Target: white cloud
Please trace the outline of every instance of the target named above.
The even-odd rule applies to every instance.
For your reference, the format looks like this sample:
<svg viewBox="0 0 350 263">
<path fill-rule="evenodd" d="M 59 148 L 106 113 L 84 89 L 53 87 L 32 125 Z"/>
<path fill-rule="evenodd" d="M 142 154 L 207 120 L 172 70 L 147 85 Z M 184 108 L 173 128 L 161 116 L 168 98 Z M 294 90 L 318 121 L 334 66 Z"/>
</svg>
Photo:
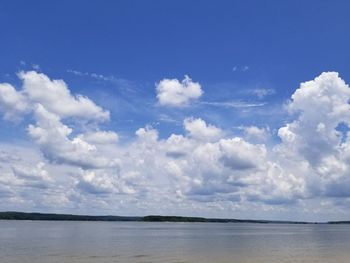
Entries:
<svg viewBox="0 0 350 263">
<path fill-rule="evenodd" d="M 72 139 L 69 138 L 73 130 L 61 122 L 59 116 L 46 110 L 41 104 L 38 104 L 35 110 L 36 125 L 29 124 L 28 129 L 28 133 L 40 147 L 45 156 L 52 162 L 63 163 L 80 166 L 86 168 L 93 167 L 98 168 L 115 166 L 117 161 L 111 160 L 102 156 L 99 156 L 97 147 L 96 146 L 85 141 L 80 137 L 76 137 Z"/>
<path fill-rule="evenodd" d="M 173 158 L 177 158 L 184 157 L 190 153 L 193 147 L 193 142 L 189 140 L 185 137 L 183 135 L 179 135 L 173 134 L 166 140 L 165 145 L 166 150 L 165 148 L 166 155 Z"/>
<path fill-rule="evenodd" d="M 223 139 L 219 141 L 219 145 L 221 153 L 221 159 L 224 165 L 234 170 L 245 170 L 255 168 L 260 168 L 263 166 L 266 155 L 266 150 L 264 145 L 254 145 L 247 142 L 240 138 L 236 138 L 230 139 Z"/>
<path fill-rule="evenodd" d="M 34 180 L 40 180 L 49 181 L 51 180 L 49 176 L 47 171 L 44 168 L 46 163 L 40 162 L 36 164 L 35 168 L 28 169 L 27 167 L 25 168 L 21 167 L 13 167 L 14 174 L 18 177 L 20 178 Z"/>
<path fill-rule="evenodd" d="M 291 120 L 278 129 L 279 142 L 267 141 L 271 135 L 269 128 L 242 125 L 243 138 L 208 123 L 204 119 L 184 118 L 182 134 L 173 134 L 164 138 L 156 129 L 149 126 L 137 129 L 133 139 L 125 141 L 113 130 L 106 131 L 97 123 L 91 126 L 85 125 L 83 133 L 74 122 L 67 122 L 68 116 L 83 120 L 87 118 L 77 113 L 84 108 L 75 96 L 69 95 L 67 101 L 80 108 L 69 115 L 46 104 L 55 97 L 47 100 L 34 94 L 40 90 L 25 87 L 18 92 L 8 84 L 0 85 L 0 104 L 5 114 L 26 112 L 34 122 L 27 127 L 28 134 L 42 154 L 35 153 L 35 147 L 23 147 L 17 152 L 0 144 L 0 197 L 8 204 L 21 204 L 20 207 L 31 207 L 35 204 L 53 204 L 54 196 L 58 196 L 66 208 L 80 207 L 101 209 L 122 208 L 130 212 L 145 211 L 145 213 L 164 212 L 167 206 L 174 211 L 205 211 L 232 211 L 238 209 L 254 209 L 259 212 L 294 208 L 314 210 L 314 203 L 320 201 L 344 203 L 339 201 L 350 197 L 349 189 L 350 185 L 350 132 L 338 130 L 339 123 L 350 127 L 350 87 L 334 72 L 322 74 L 313 80 L 301 84 L 292 96 L 287 106 Z M 44 84 L 62 87 L 52 92 L 56 97 L 62 89 L 65 94 L 71 94 L 66 84 L 57 84 L 47 78 Z M 34 187 L 38 188 L 38 192 L 27 190 Z M 30 96 L 26 89 L 33 89 Z"/>
<path fill-rule="evenodd" d="M 256 96 L 260 99 L 262 99 L 266 97 L 267 96 L 275 94 L 277 92 L 273 89 L 268 89 L 260 88 L 258 89 L 254 89 L 250 91 L 250 93 Z"/>
<path fill-rule="evenodd" d="M 119 138 L 117 133 L 116 133 L 112 131 L 99 131 L 93 132 L 91 131 L 83 134 L 81 134 L 77 137 L 80 138 L 82 140 L 92 144 L 113 144 L 117 142 Z"/>
<path fill-rule="evenodd" d="M 249 140 L 254 141 L 264 142 L 265 141 L 270 137 L 270 133 L 269 128 L 260 128 L 256 126 L 244 126 L 239 128 L 243 129 L 245 137 Z"/>
<path fill-rule="evenodd" d="M 161 105 L 168 106 L 179 107 L 187 105 L 192 101 L 197 99 L 202 96 L 203 92 L 201 86 L 198 82 L 194 82 L 187 76 L 185 76 L 184 80 L 180 81 L 176 79 L 164 79 L 157 83 L 156 88 L 157 96 L 158 100 Z"/>
<path fill-rule="evenodd" d="M 110 172 L 102 171 L 81 171 L 81 179 L 78 184 L 79 188 L 84 191 L 93 194 L 104 194 L 119 193 L 132 194 L 136 192 L 131 185 L 127 185 L 125 181 L 120 179 L 118 175 L 115 170 Z"/>
<path fill-rule="evenodd" d="M 145 128 L 139 128 L 135 133 L 136 136 L 144 143 L 149 144 L 156 143 L 158 139 L 158 131 L 154 129 L 150 126 L 146 126 Z"/>
<path fill-rule="evenodd" d="M 106 75 L 95 73 L 86 72 L 82 72 L 77 70 L 67 70 L 67 72 L 72 74 L 76 76 L 85 77 L 87 77 L 93 79 L 97 81 L 109 82 L 116 85 L 126 91 L 131 92 L 135 92 L 136 90 L 135 84 L 131 81 L 124 79 L 111 75 Z"/>
<path fill-rule="evenodd" d="M 350 90 L 343 80 L 339 78 L 337 73 L 330 72 L 328 73 L 323 73 L 313 81 L 309 81 L 301 84 L 300 88 L 296 90 L 292 96 L 292 100 L 288 106 L 290 112 L 298 115 L 297 119 L 287 124 L 283 127 L 279 129 L 278 134 L 286 146 L 292 146 L 299 156 L 303 157 L 312 164 L 316 164 L 322 161 L 323 157 L 337 154 L 341 141 L 340 133 L 335 128 L 341 123 L 349 124 L 350 116 L 350 106 L 348 102 L 350 98 Z"/>
<path fill-rule="evenodd" d="M 63 80 L 50 80 L 46 75 L 32 71 L 20 72 L 18 75 L 22 81 L 23 85 L 21 90 L 17 90 L 11 85 L 7 83 L 0 84 L 0 109 L 4 114 L 5 119 L 17 119 L 35 109 L 36 104 L 40 104 L 52 113 L 56 114 L 61 118 L 78 118 L 82 120 L 90 120 L 99 122 L 109 120 L 109 112 L 104 110 L 98 106 L 88 98 L 81 95 L 72 95 L 66 84 Z"/>
<path fill-rule="evenodd" d="M 4 118 L 7 120 L 15 120 L 21 115 L 28 110 L 29 105 L 25 97 L 22 92 L 18 92 L 13 86 L 7 83 L 2 83 L 4 84 L 0 84 L 0 110 L 5 113 L 4 114 Z"/>
<path fill-rule="evenodd" d="M 25 185 L 27 187 L 44 188 L 48 188 L 50 183 L 53 182 L 53 181 L 48 172 L 45 168 L 45 163 L 43 162 L 39 162 L 33 167 L 25 167 L 20 165 L 14 166 L 12 168 L 14 176 L 15 176 L 18 180 L 17 184 L 21 185 Z"/>
<path fill-rule="evenodd" d="M 104 121 L 109 119 L 109 112 L 105 111 L 88 98 L 81 95 L 72 95 L 66 84 L 63 80 L 50 80 L 46 75 L 32 71 L 27 72 L 20 72 L 19 76 L 23 82 L 23 93 L 31 103 L 39 103 L 52 113 L 56 114 L 62 118 L 70 117 L 83 118 L 81 119 L 91 120 Z"/>
<path fill-rule="evenodd" d="M 315 195 L 333 195 L 336 188 L 340 191 L 339 185 L 346 187 L 350 186 L 347 176 L 349 172 L 349 159 L 347 159 L 347 154 L 349 146 L 349 139 L 347 135 L 345 139 L 342 138 L 342 134 L 337 130 L 337 126 L 341 123 L 350 124 L 350 107 L 349 103 L 350 95 L 350 90 L 348 85 L 334 72 L 327 72 L 322 74 L 314 80 L 302 83 L 292 96 L 292 99 L 288 105 L 288 108 L 291 113 L 297 115 L 296 119 L 278 130 L 278 134 L 283 142 L 275 147 L 276 152 L 288 159 L 289 165 L 297 165 L 304 162 L 308 170 L 299 176 L 304 178 L 308 184 L 310 191 Z M 341 195 L 347 195 L 343 191 Z"/>
<path fill-rule="evenodd" d="M 223 101 L 221 102 L 202 102 L 202 104 L 207 105 L 219 107 L 230 108 L 242 109 L 247 108 L 261 107 L 266 105 L 266 103 L 261 102 L 257 103 L 253 102 L 237 101 Z"/>
<path fill-rule="evenodd" d="M 221 137 L 222 135 L 222 131 L 218 128 L 212 125 L 207 125 L 202 119 L 198 118 L 199 119 L 190 118 L 186 118 L 184 121 L 184 127 L 186 131 L 188 131 L 189 135 L 193 138 L 205 141 L 209 141 L 217 139 Z"/>
</svg>

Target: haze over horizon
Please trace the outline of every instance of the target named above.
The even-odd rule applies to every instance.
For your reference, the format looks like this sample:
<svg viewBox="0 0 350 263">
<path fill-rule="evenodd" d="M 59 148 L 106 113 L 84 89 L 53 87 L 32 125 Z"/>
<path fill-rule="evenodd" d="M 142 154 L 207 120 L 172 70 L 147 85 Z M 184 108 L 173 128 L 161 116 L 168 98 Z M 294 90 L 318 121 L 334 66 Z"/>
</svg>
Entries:
<svg viewBox="0 0 350 263">
<path fill-rule="evenodd" d="M 350 140 L 349 135 L 350 111 L 349 30 L 350 17 L 346 13 L 350 4 L 345 1 L 321 1 L 316 4 L 295 1 L 227 1 L 194 3 L 182 1 L 107 1 L 103 4 L 83 1 L 36 2 L 2 1 L 0 5 L 0 28 L 2 33 L 0 71 L 0 211 L 15 211 L 104 215 L 124 215 L 139 216 L 153 214 L 210 217 L 306 221 L 350 220 Z"/>
</svg>

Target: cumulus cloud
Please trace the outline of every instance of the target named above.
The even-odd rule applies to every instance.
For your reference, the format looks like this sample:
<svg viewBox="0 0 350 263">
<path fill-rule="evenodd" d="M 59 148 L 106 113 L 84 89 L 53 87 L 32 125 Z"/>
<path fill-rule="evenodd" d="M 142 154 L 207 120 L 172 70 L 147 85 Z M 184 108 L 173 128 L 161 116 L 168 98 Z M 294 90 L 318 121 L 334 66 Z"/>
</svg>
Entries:
<svg viewBox="0 0 350 263">
<path fill-rule="evenodd" d="M 16 178 L 19 179 L 19 182 L 27 186 L 38 188 L 45 188 L 49 187 L 49 184 L 53 181 L 48 172 L 45 168 L 45 163 L 43 162 L 39 162 L 33 167 L 24 167 L 19 165 L 15 166 L 12 167 L 13 173 Z"/>
<path fill-rule="evenodd" d="M 256 126 L 242 126 L 244 127 L 240 127 L 244 132 L 245 137 L 249 140 L 256 141 L 264 142 L 265 141 L 270 137 L 270 133 L 269 128 L 260 128 Z"/>
<path fill-rule="evenodd" d="M 341 134 L 336 128 L 341 123 L 349 124 L 349 114 L 350 106 L 348 102 L 350 98 L 350 90 L 343 80 L 339 78 L 338 73 L 330 72 L 328 73 L 323 73 L 313 81 L 309 81 L 301 84 L 300 88 L 293 94 L 291 102 L 287 106 L 290 112 L 298 115 L 297 119 L 287 124 L 279 129 L 278 134 L 285 146 L 290 147 L 301 157 L 305 158 L 312 165 L 320 163 L 324 157 L 337 154 L 341 141 Z"/>
<path fill-rule="evenodd" d="M 84 120 L 105 121 L 109 119 L 109 112 L 104 110 L 88 98 L 81 95 L 72 95 L 66 83 L 62 80 L 51 80 L 44 74 L 33 71 L 29 71 L 27 72 L 20 72 L 18 75 L 23 83 L 22 89 L 18 91 L 11 85 L 6 83 L 0 84 L 0 109 L 5 113 L 4 116 L 7 119 L 20 116 L 35 108 L 35 104 L 40 104 L 48 110 L 62 118 L 79 118 Z"/>
<path fill-rule="evenodd" d="M 86 168 L 98 168 L 115 166 L 117 162 L 98 155 L 98 150 L 96 146 L 85 141 L 80 137 L 76 137 L 72 139 L 69 138 L 73 130 L 61 122 L 59 116 L 46 110 L 41 104 L 38 104 L 35 110 L 36 125 L 29 124 L 28 129 L 28 133 L 40 147 L 46 158 L 53 162 L 70 164 Z"/>
<path fill-rule="evenodd" d="M 349 186 L 347 175 L 349 171 L 349 163 L 347 158 L 349 146 L 349 139 L 347 135 L 344 139 L 341 132 L 337 130 L 337 126 L 342 123 L 349 126 L 350 110 L 349 100 L 350 98 L 350 91 L 349 87 L 339 76 L 337 72 L 326 72 L 315 78 L 314 80 L 302 83 L 292 96 L 290 102 L 287 107 L 291 114 L 297 114 L 296 119 L 278 130 L 278 134 L 282 141 L 282 144 L 276 146 L 275 151 L 289 159 L 289 162 L 304 162 L 308 167 L 307 175 L 309 177 L 305 178 L 314 194 L 328 194 L 332 193 L 338 183 Z"/>
<path fill-rule="evenodd" d="M 17 115 L 32 113 L 36 124 L 30 124 L 27 129 L 29 135 L 39 146 L 43 154 L 49 161 L 57 163 L 63 163 L 88 168 L 93 168 L 111 167 L 116 166 L 117 161 L 100 155 L 99 149 L 99 145 L 114 143 L 118 141 L 118 136 L 115 132 L 109 131 L 89 131 L 74 137 L 72 136 L 73 128 L 69 127 L 62 122 L 63 119 L 70 118 L 87 121 L 105 121 L 109 119 L 109 112 L 104 110 L 86 97 L 79 95 L 72 95 L 66 84 L 63 80 L 51 80 L 46 75 L 32 71 L 27 72 L 20 72 L 19 77 L 23 82 L 22 89 L 18 91 L 14 87 L 9 84 L 0 84 L 0 108 L 4 113 L 4 117 L 8 119 Z"/>
<path fill-rule="evenodd" d="M 96 144 L 112 144 L 117 142 L 119 137 L 118 138 L 118 134 L 112 131 L 97 131 L 95 132 L 92 131 L 82 134 L 79 135 L 78 138 L 89 143 Z"/>
<path fill-rule="evenodd" d="M 81 175 L 81 179 L 78 184 L 78 187 L 83 191 L 92 194 L 107 194 L 116 193 L 116 194 L 120 193 L 131 194 L 135 193 L 135 191 L 131 185 L 127 185 L 127 181 L 119 179 L 118 171 L 108 171 L 110 172 L 102 171 L 87 171 L 82 170 L 80 174 Z"/>
<path fill-rule="evenodd" d="M 11 85 L 7 83 L 2 83 L 4 84 L 0 84 L 0 110 L 5 113 L 4 114 L 4 118 L 7 120 L 15 120 L 23 113 L 27 111 L 28 111 L 29 106 L 27 101 L 25 97 L 22 92 L 17 92 L 15 88 Z"/>
<path fill-rule="evenodd" d="M 13 206 L 23 204 L 27 202 L 34 202 L 34 195 L 43 195 L 43 193 L 52 187 L 55 188 L 54 180 L 47 169 L 46 164 L 40 157 L 37 151 L 20 146 L 8 145 L 0 144 L 1 151 L 0 166 L 0 197 L 2 201 Z M 35 191 L 32 191 L 34 187 Z"/>
<path fill-rule="evenodd" d="M 218 128 L 212 125 L 207 125 L 202 119 L 198 118 L 199 119 L 190 118 L 186 118 L 184 121 L 184 127 L 186 131 L 188 131 L 189 135 L 193 138 L 201 140 L 208 141 L 217 139 L 221 137 L 223 132 Z"/>
<path fill-rule="evenodd" d="M 157 97 L 160 104 L 166 106 L 179 107 L 187 105 L 192 101 L 197 99 L 202 96 L 203 92 L 201 86 L 198 82 L 193 82 L 187 75 L 181 82 L 176 79 L 164 79 L 157 83 L 156 86 Z"/>
<path fill-rule="evenodd" d="M 223 164 L 229 167 L 234 170 L 245 170 L 259 167 L 263 165 L 265 159 L 266 151 L 265 147 L 262 145 L 254 145 L 247 142 L 240 138 L 232 138 L 234 139 L 222 140 L 219 141 L 219 146 L 222 154 L 221 158 L 223 162 Z"/>
<path fill-rule="evenodd" d="M 63 118 L 68 117 L 75 117 L 89 120 L 90 119 L 103 121 L 109 119 L 109 112 L 105 111 L 88 98 L 81 95 L 73 96 L 63 80 L 51 80 L 44 74 L 38 73 L 34 71 L 27 72 L 20 72 L 19 76 L 23 82 L 23 92 L 32 103 L 39 103 L 51 112 L 54 113 Z"/>
<path fill-rule="evenodd" d="M 218 128 L 201 118 L 188 117 L 183 120 L 183 131 L 165 137 L 155 128 L 147 125 L 136 130 L 132 139 L 124 142 L 114 130 L 104 130 L 99 123 L 79 129 L 73 119 L 84 120 L 85 104 L 76 96 L 72 95 L 66 84 L 35 73 L 19 92 L 9 84 L 0 84 L 0 107 L 6 119 L 19 114 L 30 114 L 32 122 L 27 128 L 28 134 L 42 154 L 19 154 L 1 147 L 0 154 L 0 197 L 12 204 L 21 202 L 30 206 L 22 197 L 28 195 L 34 202 L 53 203 L 52 195 L 60 196 L 65 206 L 84 205 L 89 208 L 94 204 L 105 209 L 109 207 L 144 209 L 146 213 L 157 212 L 166 205 L 184 212 L 199 209 L 235 210 L 247 208 L 272 210 L 282 204 L 312 211 L 312 203 L 316 200 L 339 200 L 350 197 L 349 189 L 350 185 L 350 140 L 348 128 L 350 124 L 350 87 L 334 72 L 326 72 L 310 81 L 302 83 L 286 105 L 290 120 L 278 129 L 277 136 L 281 140 L 271 139 L 270 129 L 254 126 L 242 126 L 243 134 L 240 138 L 228 130 Z M 192 99 L 182 99 L 184 91 L 176 92 L 194 84 L 200 90 L 200 86 L 187 78 L 181 83 L 175 79 L 162 81 L 157 85 L 159 102 L 163 105 L 179 106 L 187 104 Z M 55 97 L 59 98 L 62 91 L 65 102 L 77 107 L 69 113 L 52 105 Z M 89 120 L 107 119 L 108 113 L 91 101 L 91 110 L 95 112 Z M 37 186 L 38 194 L 30 194 L 24 189 Z M 175 100 L 169 104 L 169 97 L 160 97 L 165 93 L 175 95 Z M 41 95 L 40 88 L 51 91 L 50 96 L 44 91 Z M 176 88 L 167 88 L 169 81 Z"/>
</svg>

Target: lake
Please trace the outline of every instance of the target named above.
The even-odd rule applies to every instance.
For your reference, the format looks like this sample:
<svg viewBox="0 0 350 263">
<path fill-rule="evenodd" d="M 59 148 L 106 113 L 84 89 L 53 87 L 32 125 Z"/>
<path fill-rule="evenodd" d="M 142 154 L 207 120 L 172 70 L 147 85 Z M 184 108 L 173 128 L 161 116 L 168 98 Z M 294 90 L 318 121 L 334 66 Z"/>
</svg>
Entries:
<svg viewBox="0 0 350 263">
<path fill-rule="evenodd" d="M 220 263 L 274 263 L 289 262 L 346 263 L 350 262 L 350 225 L 301 225 L 279 224 L 203 223 L 106 222 L 78 222 L 56 221 L 0 221 L 0 263 L 98 263 L 127 262 L 198 263 L 205 263 L 209 262 Z"/>
</svg>

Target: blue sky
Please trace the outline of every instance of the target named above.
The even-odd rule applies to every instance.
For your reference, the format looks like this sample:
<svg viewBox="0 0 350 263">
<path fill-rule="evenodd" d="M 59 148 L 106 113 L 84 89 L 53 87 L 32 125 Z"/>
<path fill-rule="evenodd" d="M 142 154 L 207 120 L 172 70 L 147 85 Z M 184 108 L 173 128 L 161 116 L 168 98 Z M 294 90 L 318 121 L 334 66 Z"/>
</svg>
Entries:
<svg viewBox="0 0 350 263">
<path fill-rule="evenodd" d="M 0 67 L 3 80 L 16 81 L 15 72 L 38 64 L 44 72 L 54 78 L 62 78 L 70 84 L 72 90 L 89 95 L 99 90 L 118 95 L 121 87 L 115 83 L 97 83 L 93 79 L 81 78 L 72 75 L 67 70 L 94 73 L 124 79 L 133 83 L 151 100 L 154 96 L 154 83 L 165 77 L 172 78 L 182 78 L 186 74 L 201 83 L 206 90 L 205 95 L 209 101 L 214 94 L 219 100 L 231 96 L 236 100 L 241 99 L 240 90 L 265 88 L 277 90 L 272 99 L 279 103 L 289 97 L 301 81 L 311 79 L 323 71 L 336 70 L 347 80 L 348 64 L 347 48 L 349 45 L 346 1 L 336 1 L 331 4 L 327 1 L 312 2 L 298 1 L 268 1 L 263 3 L 259 1 L 222 1 L 218 4 L 207 2 L 198 3 L 185 1 L 172 2 L 168 1 L 137 2 L 131 1 L 111 1 L 104 4 L 64 1 L 57 3 L 42 1 L 19 3 L 15 1 L 4 1 L 1 5 L 1 30 L 5 41 L 1 42 L 2 60 Z M 223 93 L 216 84 L 224 84 L 229 95 Z M 20 65 L 19 61 L 27 62 L 26 68 Z M 152 121 L 145 116 L 141 121 Z M 249 67 L 247 71 L 241 71 L 245 67 Z M 131 94 L 121 94 L 126 97 Z"/>
<path fill-rule="evenodd" d="M 147 214 L 152 213 L 228 217 L 323 220 L 348 218 L 348 171 L 346 130 L 348 126 L 347 99 L 348 94 L 346 82 L 350 80 L 349 67 L 349 19 L 347 1 L 153 1 L 58 1 L 1 1 L 0 6 L 1 57 L 0 64 L 0 154 L 0 198 L 5 198 L 1 210 L 72 212 L 99 214 Z M 159 205 L 163 197 L 167 200 L 165 207 Z M 338 130 L 345 132 L 341 139 Z"/>
</svg>

